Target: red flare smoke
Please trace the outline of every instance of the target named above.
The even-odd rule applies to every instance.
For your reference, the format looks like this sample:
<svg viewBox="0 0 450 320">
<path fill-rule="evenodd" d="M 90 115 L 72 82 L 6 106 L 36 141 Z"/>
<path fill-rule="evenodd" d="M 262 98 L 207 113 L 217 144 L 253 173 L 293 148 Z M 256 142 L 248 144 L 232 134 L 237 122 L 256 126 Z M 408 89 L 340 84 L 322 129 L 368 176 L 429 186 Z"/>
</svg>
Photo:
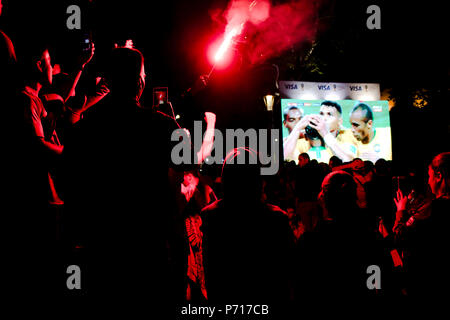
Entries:
<svg viewBox="0 0 450 320">
<path fill-rule="evenodd" d="M 303 42 L 312 42 L 318 29 L 318 10 L 326 0 L 317 0 L 313 1 L 305 0 L 294 0 L 281 4 L 271 6 L 268 0 L 232 0 L 222 17 L 226 20 L 225 34 L 220 46 L 216 46 L 216 53 L 211 55 L 214 64 L 218 63 L 223 64 L 225 59 L 226 53 L 233 43 L 233 39 L 242 32 L 244 25 L 246 30 L 246 35 L 247 41 L 245 54 L 251 63 L 258 63 L 275 56 L 292 47 Z"/>
<path fill-rule="evenodd" d="M 226 33 L 223 41 L 216 54 L 214 58 L 215 62 L 217 62 L 223 58 L 223 56 L 228 49 L 232 43 L 233 38 L 237 35 L 239 35 L 242 31 L 243 23 L 241 26 L 237 26 L 233 28 L 230 32 Z"/>
<path fill-rule="evenodd" d="M 236 0 L 231 2 L 227 12 L 227 25 L 225 29 L 225 34 L 222 42 L 214 56 L 214 64 L 215 64 L 222 60 L 225 54 L 232 44 L 235 37 L 241 34 L 245 23 L 249 21 L 254 24 L 258 24 L 266 20 L 269 16 L 270 5 L 267 0 L 256 0 L 252 1 L 248 0 Z"/>
</svg>

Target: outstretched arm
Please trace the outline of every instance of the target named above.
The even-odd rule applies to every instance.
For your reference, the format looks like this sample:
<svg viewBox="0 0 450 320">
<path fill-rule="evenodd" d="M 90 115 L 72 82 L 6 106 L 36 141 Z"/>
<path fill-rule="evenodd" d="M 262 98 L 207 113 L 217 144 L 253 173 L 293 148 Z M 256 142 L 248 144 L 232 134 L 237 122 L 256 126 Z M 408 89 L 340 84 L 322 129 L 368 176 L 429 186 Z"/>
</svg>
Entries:
<svg viewBox="0 0 450 320">
<path fill-rule="evenodd" d="M 207 124 L 206 132 L 205 132 L 202 145 L 200 149 L 197 153 L 197 164 L 201 164 L 211 153 L 213 147 L 214 141 L 214 133 L 216 120 L 216 116 L 214 113 L 210 112 L 205 112 L 205 120 Z"/>
<path fill-rule="evenodd" d="M 66 103 L 70 97 L 75 96 L 75 90 L 85 66 L 91 61 L 95 51 L 95 47 L 93 42 L 91 48 L 88 52 L 87 52 L 81 57 L 80 66 L 80 67 L 73 76 L 72 83 L 65 97 L 63 97 Z"/>
</svg>

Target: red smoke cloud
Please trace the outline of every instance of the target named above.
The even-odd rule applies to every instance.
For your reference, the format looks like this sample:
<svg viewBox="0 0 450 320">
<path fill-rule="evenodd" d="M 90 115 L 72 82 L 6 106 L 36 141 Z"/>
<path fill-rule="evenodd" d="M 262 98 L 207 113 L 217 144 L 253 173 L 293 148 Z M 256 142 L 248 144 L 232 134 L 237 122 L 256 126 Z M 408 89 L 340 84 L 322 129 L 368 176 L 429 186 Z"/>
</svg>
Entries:
<svg viewBox="0 0 450 320">
<path fill-rule="evenodd" d="M 228 25 L 234 26 L 239 25 L 246 22 L 250 22 L 257 25 L 264 21 L 269 17 L 270 7 L 270 2 L 267 0 L 233 0 L 229 5 L 227 10 L 225 14 Z"/>
<path fill-rule="evenodd" d="M 243 32 L 241 36 L 241 40 L 245 44 L 242 49 L 251 63 L 258 63 L 278 55 L 295 45 L 307 41 L 312 41 L 316 35 L 318 9 L 321 1 L 294 0 L 285 4 L 273 5 L 267 0 L 254 1 L 250 0 L 232 0 L 225 11 L 222 16 L 226 20 L 225 35 L 230 32 L 233 28 L 243 26 Z"/>
</svg>

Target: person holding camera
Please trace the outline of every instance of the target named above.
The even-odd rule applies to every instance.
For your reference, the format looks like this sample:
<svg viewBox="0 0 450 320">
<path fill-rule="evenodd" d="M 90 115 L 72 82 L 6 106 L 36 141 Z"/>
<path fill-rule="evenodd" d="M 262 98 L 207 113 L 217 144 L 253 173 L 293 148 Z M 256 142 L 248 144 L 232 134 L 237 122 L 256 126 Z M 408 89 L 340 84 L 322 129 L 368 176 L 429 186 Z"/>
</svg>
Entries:
<svg viewBox="0 0 450 320">
<path fill-rule="evenodd" d="M 394 200 L 397 208 L 396 221 L 393 230 L 396 247 L 402 248 L 406 278 L 406 294 L 411 297 L 419 297 L 424 298 L 435 297 L 442 291 L 438 288 L 448 288 L 448 266 L 443 260 L 448 250 L 449 241 L 448 234 L 450 199 L 450 152 L 445 152 L 435 156 L 428 167 L 428 185 L 433 197 L 431 201 L 419 198 L 416 193 L 406 194 L 399 189 Z"/>
</svg>

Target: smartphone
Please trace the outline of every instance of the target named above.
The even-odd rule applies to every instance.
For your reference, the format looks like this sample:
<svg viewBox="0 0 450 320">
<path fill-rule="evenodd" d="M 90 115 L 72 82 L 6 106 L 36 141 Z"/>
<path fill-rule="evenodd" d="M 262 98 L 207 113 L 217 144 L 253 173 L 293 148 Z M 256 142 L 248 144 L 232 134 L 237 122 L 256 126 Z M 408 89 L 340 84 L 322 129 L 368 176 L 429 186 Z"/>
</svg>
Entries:
<svg viewBox="0 0 450 320">
<path fill-rule="evenodd" d="M 83 51 L 89 51 L 91 48 L 91 38 L 89 34 L 84 34 L 82 38 L 81 46 Z"/>
<path fill-rule="evenodd" d="M 156 106 L 163 104 L 167 104 L 168 102 L 168 88 L 166 87 L 156 87 L 154 88 L 153 89 L 153 105 Z"/>
</svg>

